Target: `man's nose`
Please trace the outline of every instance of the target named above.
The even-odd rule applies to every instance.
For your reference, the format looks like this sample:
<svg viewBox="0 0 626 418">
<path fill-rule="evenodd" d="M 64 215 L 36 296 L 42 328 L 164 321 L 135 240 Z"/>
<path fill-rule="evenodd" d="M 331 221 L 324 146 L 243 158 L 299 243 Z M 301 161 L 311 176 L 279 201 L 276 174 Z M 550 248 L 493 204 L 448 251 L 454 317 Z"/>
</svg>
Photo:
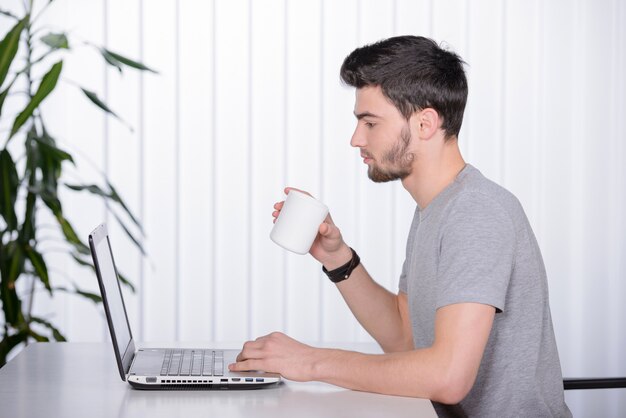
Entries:
<svg viewBox="0 0 626 418">
<path fill-rule="evenodd" d="M 364 147 L 366 144 L 364 137 L 360 131 L 358 125 L 354 132 L 351 139 L 350 144 L 353 147 Z"/>
</svg>

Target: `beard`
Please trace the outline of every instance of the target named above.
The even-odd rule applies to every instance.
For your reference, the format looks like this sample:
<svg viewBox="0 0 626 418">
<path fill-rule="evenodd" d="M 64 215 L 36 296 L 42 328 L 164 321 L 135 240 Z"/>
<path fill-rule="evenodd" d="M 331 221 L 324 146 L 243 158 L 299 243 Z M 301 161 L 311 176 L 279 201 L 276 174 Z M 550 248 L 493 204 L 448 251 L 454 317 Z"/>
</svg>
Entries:
<svg viewBox="0 0 626 418">
<path fill-rule="evenodd" d="M 402 130 L 399 138 L 396 144 L 382 156 L 381 162 L 389 167 L 377 166 L 374 161 L 368 168 L 368 176 L 373 182 L 380 183 L 398 180 L 402 180 L 411 174 L 412 170 L 412 163 L 414 159 L 414 154 L 407 151 L 411 141 L 410 129 L 408 123 Z"/>
</svg>

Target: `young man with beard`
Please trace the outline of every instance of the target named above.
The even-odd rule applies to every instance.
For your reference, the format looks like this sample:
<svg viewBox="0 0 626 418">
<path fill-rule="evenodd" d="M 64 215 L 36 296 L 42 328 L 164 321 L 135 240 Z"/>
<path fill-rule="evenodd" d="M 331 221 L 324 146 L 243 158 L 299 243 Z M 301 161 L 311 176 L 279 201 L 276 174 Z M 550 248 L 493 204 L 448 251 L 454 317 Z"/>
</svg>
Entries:
<svg viewBox="0 0 626 418">
<path fill-rule="evenodd" d="M 439 416 L 514 417 L 567 417 L 572 416 L 564 401 L 562 376 L 550 313 L 546 274 L 539 247 L 519 201 L 508 191 L 489 180 L 462 159 L 457 142 L 467 98 L 467 83 L 461 58 L 423 37 L 406 36 L 392 38 L 356 49 L 345 59 L 340 72 L 344 82 L 356 88 L 355 116 L 358 122 L 350 144 L 359 148 L 371 180 L 381 182 L 400 180 L 417 205 L 409 234 L 398 294 L 393 294 L 375 282 L 362 265 L 356 252 L 343 241 L 342 234 L 328 215 L 310 252 L 338 288 L 354 315 L 386 353 L 375 355 L 307 346 L 279 332 L 246 343 L 231 370 L 261 370 L 280 373 L 284 378 L 300 381 L 317 380 L 356 390 L 431 399 Z M 273 216 L 277 218 L 283 202 L 276 204 Z"/>
</svg>

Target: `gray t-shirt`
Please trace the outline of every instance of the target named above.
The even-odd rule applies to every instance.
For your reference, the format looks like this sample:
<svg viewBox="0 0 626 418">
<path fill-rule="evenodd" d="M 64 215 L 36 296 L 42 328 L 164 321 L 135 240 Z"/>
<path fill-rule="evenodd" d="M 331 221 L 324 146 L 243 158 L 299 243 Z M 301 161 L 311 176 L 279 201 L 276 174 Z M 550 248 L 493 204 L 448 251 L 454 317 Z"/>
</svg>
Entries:
<svg viewBox="0 0 626 418">
<path fill-rule="evenodd" d="M 456 405 L 445 405 L 433 402 L 438 415 L 444 417 L 572 417 L 565 403 L 562 376 L 550 312 L 546 273 L 538 244 L 520 203 L 510 192 L 486 178 L 475 168 L 468 164 L 449 185 L 422 210 L 417 207 L 408 239 L 405 260 L 399 284 L 400 291 L 407 293 L 415 348 L 430 347 L 434 340 L 434 322 L 437 309 L 451 304 L 471 302 L 492 305 L 497 312 L 474 386 L 464 400 Z"/>
</svg>

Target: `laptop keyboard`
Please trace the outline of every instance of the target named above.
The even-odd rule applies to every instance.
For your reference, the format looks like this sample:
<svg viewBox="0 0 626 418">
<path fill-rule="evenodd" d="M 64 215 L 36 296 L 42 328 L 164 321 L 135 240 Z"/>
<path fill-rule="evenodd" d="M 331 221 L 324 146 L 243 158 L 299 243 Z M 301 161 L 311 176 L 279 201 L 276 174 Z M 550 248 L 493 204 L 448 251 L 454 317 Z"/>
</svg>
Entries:
<svg viewBox="0 0 626 418">
<path fill-rule="evenodd" d="M 223 351 L 209 350 L 166 350 L 160 374 L 162 376 L 223 376 L 224 372 L 224 358 Z"/>
</svg>

